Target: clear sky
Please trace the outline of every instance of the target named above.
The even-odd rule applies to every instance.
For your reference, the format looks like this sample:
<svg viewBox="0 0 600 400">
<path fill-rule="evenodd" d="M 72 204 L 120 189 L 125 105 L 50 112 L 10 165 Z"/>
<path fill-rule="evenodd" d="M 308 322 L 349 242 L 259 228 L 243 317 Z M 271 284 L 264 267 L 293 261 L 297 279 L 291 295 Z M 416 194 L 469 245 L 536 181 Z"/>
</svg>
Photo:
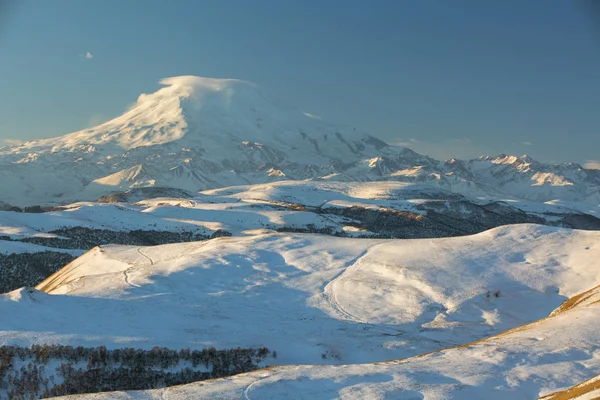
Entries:
<svg viewBox="0 0 600 400">
<path fill-rule="evenodd" d="M 156 91 L 160 78 L 188 74 L 211 77 L 238 78 L 255 82 L 273 97 L 329 120 L 361 128 L 391 143 L 403 144 L 437 158 L 463 158 L 504 153 L 530 155 L 542 161 L 553 162 L 600 160 L 600 17 L 586 0 L 250 0 L 0 0 L 0 140 L 7 141 L 56 136 L 88 127 L 120 114 L 140 93 Z"/>
</svg>

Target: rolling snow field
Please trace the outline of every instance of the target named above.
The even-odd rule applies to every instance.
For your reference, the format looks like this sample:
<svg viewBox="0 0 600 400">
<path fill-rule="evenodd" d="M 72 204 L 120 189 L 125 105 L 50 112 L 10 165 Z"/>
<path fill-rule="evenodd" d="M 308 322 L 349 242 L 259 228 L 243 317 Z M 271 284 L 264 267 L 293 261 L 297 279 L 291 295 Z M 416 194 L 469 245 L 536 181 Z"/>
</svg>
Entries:
<svg viewBox="0 0 600 400">
<path fill-rule="evenodd" d="M 5 318 L 0 336 L 1 344 L 57 343 L 76 346 L 200 348 L 267 347 L 278 355 L 265 363 L 277 367 L 230 378 L 168 389 L 169 398 L 199 398 L 240 398 L 282 398 L 331 398 L 335 394 L 349 398 L 446 398 L 460 394 L 461 398 L 476 398 L 494 387 L 500 397 L 531 398 L 592 378 L 600 365 L 600 355 L 594 345 L 600 337 L 594 321 L 599 310 L 593 293 L 574 307 L 546 318 L 567 300 L 599 285 L 600 233 L 524 224 L 497 228 L 472 236 L 435 239 L 395 240 L 354 239 L 302 234 L 270 234 L 241 237 L 224 237 L 206 241 L 145 247 L 111 245 L 94 248 L 37 286 L 36 291 L 22 289 L 3 295 L 0 311 Z M 163 396 L 160 391 L 142 396 Z M 515 327 L 512 333 L 496 335 Z M 474 345 L 460 346 L 483 338 Z"/>
<path fill-rule="evenodd" d="M 232 377 L 168 388 L 136 392 L 119 392 L 65 397 L 64 399 L 90 400 L 119 399 L 269 399 L 427 399 L 535 399 L 580 382 L 593 376 L 600 366 L 600 355 L 596 346 L 600 338 L 600 331 L 597 327 L 600 303 L 581 307 L 498 336 L 465 346 L 456 347 L 411 358 L 377 363 L 334 366 L 330 365 L 303 365 L 274 367 Z M 591 391 L 580 396 L 556 398 L 587 400 L 598 398 Z"/>
</svg>

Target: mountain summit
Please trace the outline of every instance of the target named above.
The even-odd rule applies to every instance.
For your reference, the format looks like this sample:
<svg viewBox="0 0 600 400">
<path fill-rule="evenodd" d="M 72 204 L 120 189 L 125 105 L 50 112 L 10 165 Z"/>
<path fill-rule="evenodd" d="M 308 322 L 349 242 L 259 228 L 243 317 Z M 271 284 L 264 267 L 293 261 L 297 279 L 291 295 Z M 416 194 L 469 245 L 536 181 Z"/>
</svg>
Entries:
<svg viewBox="0 0 600 400">
<path fill-rule="evenodd" d="M 223 154 L 232 152 L 232 146 L 247 150 L 267 148 L 257 153 L 264 153 L 265 161 L 274 161 L 273 157 L 286 155 L 307 162 L 322 164 L 336 158 L 342 158 L 347 153 L 357 154 L 387 147 L 385 143 L 355 130 L 329 124 L 316 117 L 268 99 L 253 83 L 232 79 L 215 79 L 190 76 L 182 76 L 163 79 L 159 82 L 165 86 L 154 93 L 140 95 L 136 103 L 121 116 L 95 127 L 57 138 L 28 142 L 13 148 L 12 153 L 76 151 L 84 149 L 91 152 L 100 151 L 104 154 L 120 152 L 144 147 L 171 144 L 172 150 L 176 147 L 202 149 L 204 160 L 221 161 Z"/>
<path fill-rule="evenodd" d="M 234 185 L 261 183 L 280 180 L 319 179 L 350 181 L 396 180 L 426 182 L 457 192 L 471 195 L 529 199 L 540 201 L 559 199 L 573 201 L 599 202 L 600 172 L 583 169 L 575 164 L 548 166 L 524 157 L 503 156 L 466 161 L 454 160 L 443 163 L 401 147 L 391 146 L 369 134 L 351 127 L 334 124 L 271 99 L 252 83 L 240 80 L 180 76 L 161 80 L 163 87 L 154 93 L 142 95 L 123 115 L 95 127 L 55 138 L 32 141 L 0 149 L 0 201 L 19 205 L 60 203 L 94 199 L 100 196 L 137 187 L 168 186 L 191 191 Z"/>
</svg>

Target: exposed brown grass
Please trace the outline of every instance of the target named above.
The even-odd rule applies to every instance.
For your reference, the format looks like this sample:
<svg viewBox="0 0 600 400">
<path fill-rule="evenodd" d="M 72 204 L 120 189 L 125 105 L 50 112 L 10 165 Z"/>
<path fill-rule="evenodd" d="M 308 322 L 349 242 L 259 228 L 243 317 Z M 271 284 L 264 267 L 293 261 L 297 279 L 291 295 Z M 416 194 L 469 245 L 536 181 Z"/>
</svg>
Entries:
<svg viewBox="0 0 600 400">
<path fill-rule="evenodd" d="M 557 315 L 569 310 L 571 310 L 600 292 L 600 285 L 589 290 L 574 296 L 564 302 L 559 308 L 554 311 L 551 315 Z"/>
<path fill-rule="evenodd" d="M 595 390 L 600 389 L 600 382 L 599 375 L 593 378 L 580 384 L 566 390 L 557 392 L 540 398 L 539 400 L 571 400 L 589 393 Z M 600 399 L 600 394 L 590 399 L 595 400 Z"/>
</svg>

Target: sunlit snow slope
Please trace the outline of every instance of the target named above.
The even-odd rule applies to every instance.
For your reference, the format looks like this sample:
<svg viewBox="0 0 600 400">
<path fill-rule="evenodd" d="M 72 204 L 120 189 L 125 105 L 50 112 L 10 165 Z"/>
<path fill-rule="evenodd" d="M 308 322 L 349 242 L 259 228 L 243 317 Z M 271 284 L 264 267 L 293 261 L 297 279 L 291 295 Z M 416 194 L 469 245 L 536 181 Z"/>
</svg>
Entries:
<svg viewBox="0 0 600 400">
<path fill-rule="evenodd" d="M 108 246 L 92 250 L 44 281 L 32 295 L 5 294 L 0 309 L 7 316 L 0 334 L 0 343 L 57 343 L 79 345 L 133 346 L 151 348 L 157 345 L 173 348 L 214 346 L 219 348 L 265 346 L 279 353 L 276 364 L 315 363 L 355 363 L 411 356 L 488 336 L 548 315 L 569 297 L 588 289 L 600 279 L 595 263 L 599 256 L 598 233 L 527 225 L 500 228 L 468 237 L 428 240 L 378 240 L 337 238 L 315 235 L 264 235 L 149 247 Z"/>
<path fill-rule="evenodd" d="M 465 346 L 456 347 L 412 358 L 379 363 L 335 366 L 313 365 L 276 367 L 223 379 L 143 392 L 111 393 L 66 397 L 79 400 L 132 399 L 248 399 L 368 399 L 512 399 L 527 400 L 545 396 L 595 376 L 600 367 L 600 359 L 597 347 L 600 337 L 597 322 L 600 312 L 600 304 L 596 302 L 509 332 Z M 569 390 L 543 399 L 562 400 L 574 399 L 587 400 L 597 399 L 597 380 L 593 379 Z"/>
<path fill-rule="evenodd" d="M 187 347 L 267 346 L 279 355 L 269 364 L 282 366 L 208 382 L 146 392 L 102 394 L 92 398 L 216 398 L 233 399 L 328 398 L 372 399 L 452 398 L 533 399 L 576 384 L 596 375 L 600 367 L 598 328 L 600 269 L 596 266 L 600 255 L 599 234 L 533 225 L 506 226 L 472 236 L 446 239 L 382 240 L 331 238 L 307 235 L 270 235 L 242 238 L 220 238 L 204 243 L 170 245 L 146 248 L 112 247 L 92 250 L 38 286 L 41 291 L 30 294 L 19 291 L 5 295 L 0 313 L 28 318 L 10 318 L 0 340 L 7 343 L 54 342 L 86 344 Z"/>
<path fill-rule="evenodd" d="M 471 161 L 452 160 L 440 162 L 402 147 L 390 146 L 374 136 L 351 127 L 334 124 L 276 101 L 265 94 L 254 84 L 234 79 L 214 79 L 191 76 L 181 76 L 161 80 L 164 87 L 152 94 L 144 94 L 122 115 L 98 126 L 56 138 L 32 141 L 0 149 L 0 202 L 21 206 L 36 204 L 60 204 L 93 199 L 113 192 L 148 186 L 168 186 L 193 191 L 229 186 L 287 180 L 315 179 L 345 181 L 393 180 L 425 183 L 463 194 L 506 199 L 526 199 L 540 202 L 559 200 L 597 206 L 600 202 L 600 171 L 585 169 L 577 164 L 550 165 L 539 163 L 526 156 L 485 157 Z"/>
</svg>

